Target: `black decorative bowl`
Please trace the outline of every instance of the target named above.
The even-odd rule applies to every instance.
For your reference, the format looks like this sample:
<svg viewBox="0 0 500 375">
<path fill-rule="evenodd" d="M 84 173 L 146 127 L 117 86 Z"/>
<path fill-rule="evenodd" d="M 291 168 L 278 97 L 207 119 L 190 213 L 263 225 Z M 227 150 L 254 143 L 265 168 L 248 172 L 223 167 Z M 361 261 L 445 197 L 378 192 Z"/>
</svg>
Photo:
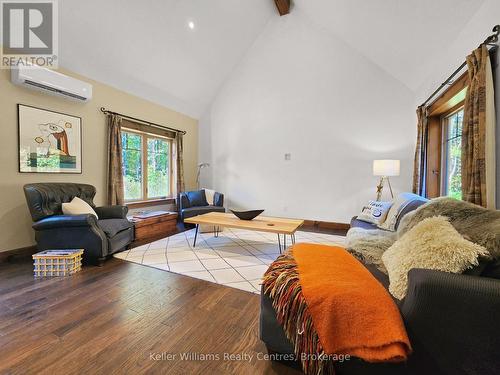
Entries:
<svg viewBox="0 0 500 375">
<path fill-rule="evenodd" d="M 231 212 L 240 219 L 243 220 L 252 220 L 263 212 L 264 212 L 264 209 L 254 210 L 242 211 L 238 211 L 230 209 Z"/>
</svg>

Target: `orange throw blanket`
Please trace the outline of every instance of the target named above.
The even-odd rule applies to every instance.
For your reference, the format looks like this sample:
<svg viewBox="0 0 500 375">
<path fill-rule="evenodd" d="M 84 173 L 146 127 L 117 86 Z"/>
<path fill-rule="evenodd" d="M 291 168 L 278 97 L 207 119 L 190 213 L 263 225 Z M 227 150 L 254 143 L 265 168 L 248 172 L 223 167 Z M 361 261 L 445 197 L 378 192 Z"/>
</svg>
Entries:
<svg viewBox="0 0 500 375">
<path fill-rule="evenodd" d="M 271 297 L 279 321 L 283 326 L 287 336 L 295 346 L 295 351 L 301 360 L 304 371 L 308 374 L 334 372 L 334 367 L 328 355 L 348 354 L 370 362 L 387 362 L 404 361 L 411 352 L 411 346 L 399 310 L 386 290 L 359 261 L 342 248 L 329 246 L 309 244 L 296 244 L 290 252 L 276 259 L 264 276 L 264 291 Z M 313 358 L 302 354 L 316 354 Z"/>
</svg>

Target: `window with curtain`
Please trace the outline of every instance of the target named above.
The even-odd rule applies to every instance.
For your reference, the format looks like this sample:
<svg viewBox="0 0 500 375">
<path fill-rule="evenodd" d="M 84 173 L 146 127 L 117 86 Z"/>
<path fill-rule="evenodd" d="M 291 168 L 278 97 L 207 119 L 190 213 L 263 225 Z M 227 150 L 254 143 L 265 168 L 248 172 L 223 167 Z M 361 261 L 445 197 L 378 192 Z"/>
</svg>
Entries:
<svg viewBox="0 0 500 375">
<path fill-rule="evenodd" d="M 123 128 L 122 133 L 123 179 L 125 201 L 129 202 L 153 200 L 167 198 L 172 196 L 172 184 L 173 180 L 172 175 L 172 139 L 130 129 Z"/>
<path fill-rule="evenodd" d="M 442 185 L 442 195 L 449 196 L 458 199 L 462 199 L 462 177 L 461 173 L 462 163 L 462 132 L 463 116 L 464 112 L 462 107 L 460 109 L 444 117 L 443 122 L 443 148 L 442 152 L 443 158 L 443 162 L 442 171 L 444 171 Z"/>
</svg>

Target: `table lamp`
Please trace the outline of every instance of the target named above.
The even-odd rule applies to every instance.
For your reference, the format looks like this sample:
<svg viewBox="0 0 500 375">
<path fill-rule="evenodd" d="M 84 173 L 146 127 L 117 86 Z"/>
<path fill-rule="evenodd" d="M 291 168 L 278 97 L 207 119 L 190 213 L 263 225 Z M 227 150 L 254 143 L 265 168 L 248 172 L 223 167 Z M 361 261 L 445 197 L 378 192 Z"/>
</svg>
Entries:
<svg viewBox="0 0 500 375">
<path fill-rule="evenodd" d="M 392 189 L 390 182 L 389 177 L 396 176 L 400 176 L 400 160 L 373 160 L 373 176 L 380 176 L 380 180 L 377 189 L 377 201 L 380 201 L 382 194 L 383 189 L 385 180 L 387 180 L 391 195 L 392 199 L 394 197 Z"/>
</svg>

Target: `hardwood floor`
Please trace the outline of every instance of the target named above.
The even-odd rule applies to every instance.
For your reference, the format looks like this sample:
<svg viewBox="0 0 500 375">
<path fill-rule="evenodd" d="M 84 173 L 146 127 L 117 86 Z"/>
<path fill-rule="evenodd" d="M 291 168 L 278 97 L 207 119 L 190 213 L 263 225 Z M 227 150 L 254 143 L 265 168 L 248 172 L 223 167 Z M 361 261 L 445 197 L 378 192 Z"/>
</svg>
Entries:
<svg viewBox="0 0 500 375">
<path fill-rule="evenodd" d="M 141 374 L 300 374 L 300 372 L 281 364 L 257 359 L 257 353 L 266 353 L 265 347 L 258 337 L 259 296 L 251 293 L 111 258 L 103 267 L 87 267 L 71 277 L 33 280 L 31 262 L 0 264 L 0 374 L 103 374 L 118 373 Z M 220 354 L 220 360 L 197 361 L 180 360 L 181 353 Z M 253 356 L 251 360 L 229 361 L 222 358 L 225 353 Z M 167 360 L 167 352 L 177 360 Z M 151 355 L 158 355 L 159 360 L 151 359 Z"/>
</svg>

